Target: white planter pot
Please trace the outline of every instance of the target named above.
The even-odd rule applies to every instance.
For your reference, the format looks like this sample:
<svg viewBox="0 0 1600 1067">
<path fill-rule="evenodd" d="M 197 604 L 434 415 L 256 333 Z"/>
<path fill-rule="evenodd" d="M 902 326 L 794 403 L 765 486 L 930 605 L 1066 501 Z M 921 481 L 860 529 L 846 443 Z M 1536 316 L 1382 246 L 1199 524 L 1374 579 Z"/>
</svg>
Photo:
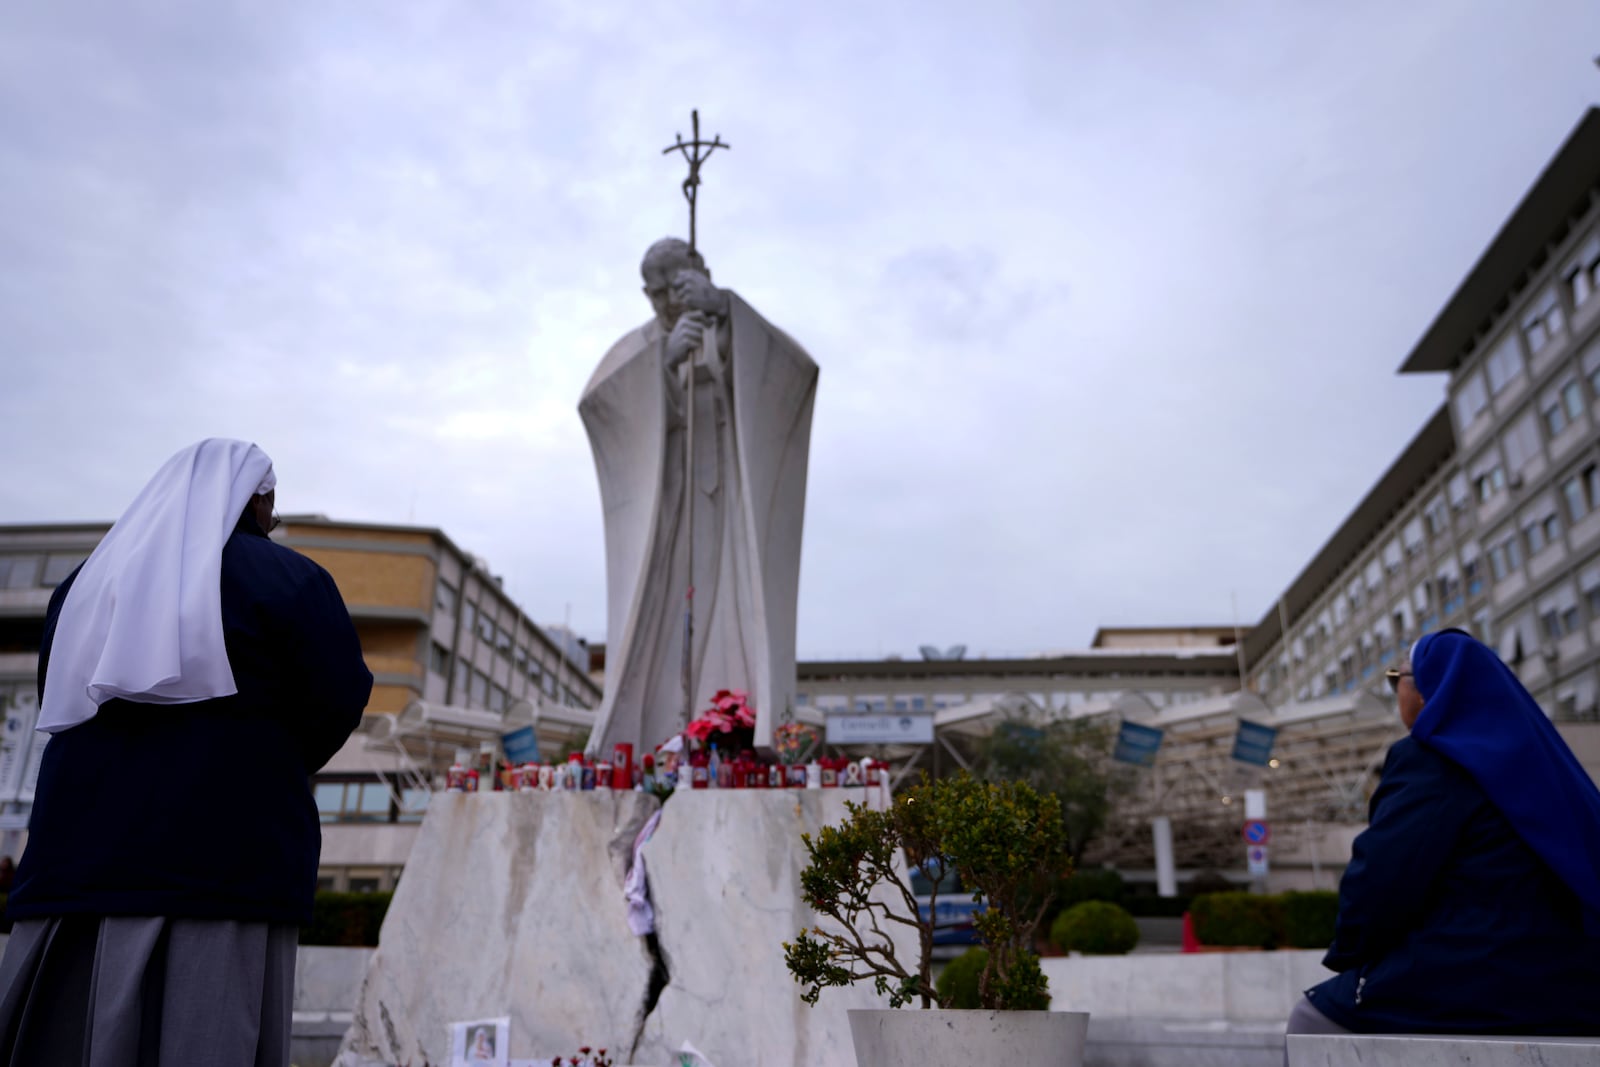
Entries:
<svg viewBox="0 0 1600 1067">
<path fill-rule="evenodd" d="M 1085 1013 L 1037 1011 L 929 1010 L 905 1009 L 849 1010 L 850 1026 L 858 1067 L 989 1067 L 1012 1064 L 1030 1067 L 1082 1067 L 1089 1015 Z"/>
</svg>

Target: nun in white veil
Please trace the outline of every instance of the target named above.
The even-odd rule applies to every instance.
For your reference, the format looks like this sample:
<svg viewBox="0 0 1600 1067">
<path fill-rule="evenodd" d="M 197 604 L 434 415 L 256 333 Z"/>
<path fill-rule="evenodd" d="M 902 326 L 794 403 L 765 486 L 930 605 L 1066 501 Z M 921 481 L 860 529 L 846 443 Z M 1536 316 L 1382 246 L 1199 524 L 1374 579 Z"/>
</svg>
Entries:
<svg viewBox="0 0 1600 1067">
<path fill-rule="evenodd" d="M 269 539 L 277 481 L 267 454 L 248 442 L 209 438 L 178 453 L 157 472 L 84 564 L 54 591 L 39 652 L 40 729 L 51 734 L 41 765 L 29 835 L 6 910 L 16 924 L 0 965 L 0 1065 L 83 1064 L 98 1067 L 283 1067 L 288 1061 L 297 926 L 310 919 L 321 833 L 308 781 L 356 727 L 373 684 L 347 611 L 330 576 L 318 565 Z"/>
</svg>

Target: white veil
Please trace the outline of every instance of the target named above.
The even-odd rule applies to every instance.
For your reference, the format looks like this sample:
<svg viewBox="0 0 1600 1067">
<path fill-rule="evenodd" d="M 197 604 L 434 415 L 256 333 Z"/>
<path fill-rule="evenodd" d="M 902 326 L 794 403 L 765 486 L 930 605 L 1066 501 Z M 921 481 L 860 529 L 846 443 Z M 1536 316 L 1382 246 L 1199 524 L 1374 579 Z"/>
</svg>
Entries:
<svg viewBox="0 0 1600 1067">
<path fill-rule="evenodd" d="M 276 483 L 270 458 L 252 443 L 213 437 L 182 450 L 161 467 L 84 563 L 62 605 L 51 649 L 38 729 L 54 734 L 90 720 L 104 702 L 117 698 L 152 704 L 192 703 L 237 692 L 224 644 L 220 587 L 222 550 L 252 494 L 270 492 Z"/>
</svg>

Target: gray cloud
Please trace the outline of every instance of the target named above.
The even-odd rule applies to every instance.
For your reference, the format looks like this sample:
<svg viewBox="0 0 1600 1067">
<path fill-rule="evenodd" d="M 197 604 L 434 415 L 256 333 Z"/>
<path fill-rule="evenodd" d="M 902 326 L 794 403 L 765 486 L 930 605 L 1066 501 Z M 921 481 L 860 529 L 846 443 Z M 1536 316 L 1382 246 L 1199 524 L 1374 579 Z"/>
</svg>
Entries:
<svg viewBox="0 0 1600 1067">
<path fill-rule="evenodd" d="M 0 450 L 0 522 L 113 516 L 166 454 L 207 432 L 257 438 L 277 459 L 286 507 L 357 519 L 435 524 L 491 562 L 533 614 L 604 629 L 599 498 L 574 403 L 595 362 L 614 339 L 647 316 L 635 264 L 650 240 L 683 227 L 679 164 L 658 154 L 694 108 L 736 148 L 707 166 L 700 237 L 718 276 L 804 344 L 822 365 L 802 580 L 801 649 L 806 656 L 908 651 L 924 641 L 1019 653 L 1081 644 L 1099 622 L 1183 622 L 1259 616 L 1438 403 L 1442 381 L 1395 379 L 1393 368 L 1595 92 L 1589 54 L 1600 13 L 1576 0 L 1524 10 L 1433 1 L 1399 8 L 1371 0 L 1324 11 L 1268 4 L 966 5 L 546 4 L 250 5 L 179 2 L 41 4 L 11 12 L 0 46 Z"/>
</svg>

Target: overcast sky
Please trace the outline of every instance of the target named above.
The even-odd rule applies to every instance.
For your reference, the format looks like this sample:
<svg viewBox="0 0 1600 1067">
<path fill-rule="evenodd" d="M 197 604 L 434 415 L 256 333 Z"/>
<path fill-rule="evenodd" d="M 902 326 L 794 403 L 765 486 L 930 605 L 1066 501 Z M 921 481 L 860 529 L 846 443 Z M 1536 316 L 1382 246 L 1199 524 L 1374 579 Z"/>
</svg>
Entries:
<svg viewBox="0 0 1600 1067">
<path fill-rule="evenodd" d="M 801 657 L 907 655 L 925 641 L 998 656 L 1085 647 L 1097 625 L 1201 623 L 1258 620 L 1443 399 L 1443 377 L 1398 378 L 1395 368 L 1585 108 L 1600 98 L 1600 5 L 1593 0 L 1348 2 L 915 3 L 290 2 L 36 0 L 0 15 L 0 522 L 113 519 L 169 453 L 208 434 L 255 439 L 276 459 L 281 511 L 435 526 L 489 563 L 533 617 L 604 637 L 604 567 L 598 488 L 575 402 L 605 348 L 648 316 L 636 264 L 651 240 L 686 229 L 679 161 L 660 155 L 693 108 L 734 147 L 706 164 L 699 237 L 715 275 L 804 345 L 822 368 L 813 432 L 799 623 Z"/>
</svg>

